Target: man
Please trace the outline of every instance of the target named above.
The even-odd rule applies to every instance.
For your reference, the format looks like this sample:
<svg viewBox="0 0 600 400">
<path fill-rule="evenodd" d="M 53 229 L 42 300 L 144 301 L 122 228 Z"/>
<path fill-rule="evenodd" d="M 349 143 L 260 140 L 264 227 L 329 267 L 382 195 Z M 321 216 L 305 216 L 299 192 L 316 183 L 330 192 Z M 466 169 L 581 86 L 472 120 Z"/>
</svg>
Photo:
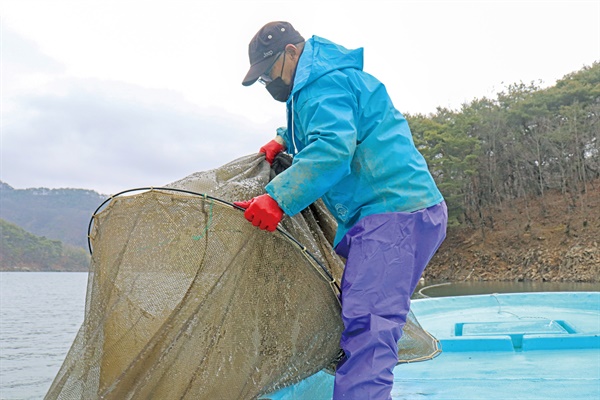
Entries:
<svg viewBox="0 0 600 400">
<path fill-rule="evenodd" d="M 292 165 L 267 185 L 265 194 L 237 204 L 246 209 L 244 216 L 257 227 L 271 231 L 275 230 L 284 213 L 293 216 L 321 197 L 338 222 L 334 245 L 337 253 L 347 259 L 341 286 L 342 317 L 345 327 L 339 344 L 346 354 L 336 369 L 334 399 L 391 399 L 394 367 L 397 363 L 397 345 L 409 310 L 410 298 L 425 267 L 445 237 L 447 217 L 446 206 L 421 154 L 416 150 L 406 119 L 394 108 L 383 84 L 363 70 L 363 49 L 349 50 L 316 35 L 306 41 L 288 22 L 271 22 L 262 27 L 249 44 L 250 68 L 242 84 L 248 86 L 260 80 L 275 100 L 287 102 L 287 129 L 280 129 L 276 138 L 260 149 L 269 162 L 284 149 L 294 156 Z"/>
</svg>

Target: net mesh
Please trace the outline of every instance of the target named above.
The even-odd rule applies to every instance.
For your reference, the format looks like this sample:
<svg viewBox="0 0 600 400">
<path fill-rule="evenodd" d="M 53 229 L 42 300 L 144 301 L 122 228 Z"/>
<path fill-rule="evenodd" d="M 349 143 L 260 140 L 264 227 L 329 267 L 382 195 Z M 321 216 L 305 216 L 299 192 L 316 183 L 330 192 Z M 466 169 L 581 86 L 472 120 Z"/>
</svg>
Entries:
<svg viewBox="0 0 600 400">
<path fill-rule="evenodd" d="M 337 290 L 344 264 L 331 247 L 336 223 L 320 200 L 295 217 L 284 217 L 280 230 L 272 233 L 259 230 L 246 221 L 242 211 L 227 203 L 260 195 L 273 174 L 289 165 L 289 158 L 278 158 L 271 169 L 260 154 L 241 158 L 214 170 L 194 174 L 164 188 L 147 190 L 113 197 L 102 210 L 93 216 L 90 232 L 92 255 L 88 283 L 84 321 L 45 399 L 251 399 L 294 383 L 323 369 L 332 368 L 339 356 L 339 339 L 342 329 Z M 439 353 L 437 341 L 420 327 L 411 313 L 400 342 L 399 360 L 406 362 L 428 359 Z"/>
</svg>

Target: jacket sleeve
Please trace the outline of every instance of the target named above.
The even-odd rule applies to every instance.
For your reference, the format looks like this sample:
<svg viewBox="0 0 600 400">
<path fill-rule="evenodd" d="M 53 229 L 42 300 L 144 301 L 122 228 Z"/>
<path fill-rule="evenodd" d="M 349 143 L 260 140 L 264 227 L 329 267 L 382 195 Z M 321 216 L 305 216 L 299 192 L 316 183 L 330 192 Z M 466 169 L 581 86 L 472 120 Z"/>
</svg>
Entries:
<svg viewBox="0 0 600 400">
<path fill-rule="evenodd" d="M 300 101 L 296 113 L 296 136 L 304 146 L 295 157 L 291 167 L 276 177 L 266 186 L 266 190 L 277 202 L 287 215 L 293 216 L 327 193 L 329 189 L 350 173 L 351 161 L 356 147 L 357 137 L 356 121 L 357 115 L 357 100 L 351 91 L 338 83 L 319 82 L 321 84 L 311 88 L 307 88 L 300 94 L 299 99 L 308 99 L 304 102 Z M 330 89 L 323 90 L 323 83 Z M 315 98 L 315 92 L 320 94 Z M 320 81 L 326 80 L 325 76 Z"/>
</svg>

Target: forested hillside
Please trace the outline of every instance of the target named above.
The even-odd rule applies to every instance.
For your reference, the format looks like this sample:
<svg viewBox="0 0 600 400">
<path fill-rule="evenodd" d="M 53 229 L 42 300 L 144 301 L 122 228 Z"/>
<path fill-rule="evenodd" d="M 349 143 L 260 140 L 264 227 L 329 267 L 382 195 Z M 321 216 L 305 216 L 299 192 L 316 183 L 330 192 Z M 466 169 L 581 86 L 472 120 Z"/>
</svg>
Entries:
<svg viewBox="0 0 600 400">
<path fill-rule="evenodd" d="M 600 224 L 598 198 L 600 191 L 600 62 L 564 77 L 550 88 L 541 89 L 535 85 L 516 84 L 509 87 L 494 99 L 477 99 L 456 111 L 439 108 L 435 114 L 407 116 L 417 145 L 428 161 L 431 170 L 448 203 L 451 227 L 447 241 L 436 258 L 437 268 L 445 269 L 445 274 L 436 274 L 435 268 L 429 271 L 433 278 L 460 279 L 468 276 L 474 264 L 483 269 L 477 276 L 481 279 L 512 279 L 567 280 L 578 277 L 582 280 L 598 280 Z M 564 257 L 578 247 L 587 269 L 584 274 L 567 271 L 567 264 L 575 268 L 579 262 L 566 262 Z M 496 258 L 504 259 L 503 268 L 513 268 L 513 274 L 491 269 L 483 274 Z M 562 271 L 543 274 L 544 270 L 558 268 Z M 452 272 L 446 268 L 452 259 Z"/>
<path fill-rule="evenodd" d="M 51 240 L 44 237 L 39 237 L 27 232 L 15 225 L 0 219 L 0 270 L 5 271 L 87 271 L 89 264 L 89 255 L 84 249 L 64 244 L 57 240 Z"/>
<path fill-rule="evenodd" d="M 35 235 L 42 236 L 85 249 L 87 249 L 87 230 L 90 219 L 93 213 L 106 197 L 92 190 L 76 189 L 50 189 L 44 188 L 14 189 L 6 183 L 0 182 L 0 218 L 12 223 Z"/>
<path fill-rule="evenodd" d="M 512 84 L 494 98 L 475 99 L 458 110 L 440 109 L 429 115 L 407 115 L 416 144 L 427 160 L 432 173 L 448 204 L 450 224 L 447 238 L 425 273 L 426 279 L 455 281 L 464 279 L 505 280 L 598 281 L 600 264 L 600 114 L 600 62 L 561 78 L 554 86 L 543 89 L 534 84 Z M 0 217 L 44 238 L 44 268 L 50 268 L 60 253 L 57 240 L 87 249 L 87 225 L 93 212 L 106 197 L 93 191 L 77 189 L 36 189 L 16 190 L 0 181 Z M 23 232 L 15 236 L 27 237 Z M 20 242 L 29 243 L 30 238 Z"/>
</svg>

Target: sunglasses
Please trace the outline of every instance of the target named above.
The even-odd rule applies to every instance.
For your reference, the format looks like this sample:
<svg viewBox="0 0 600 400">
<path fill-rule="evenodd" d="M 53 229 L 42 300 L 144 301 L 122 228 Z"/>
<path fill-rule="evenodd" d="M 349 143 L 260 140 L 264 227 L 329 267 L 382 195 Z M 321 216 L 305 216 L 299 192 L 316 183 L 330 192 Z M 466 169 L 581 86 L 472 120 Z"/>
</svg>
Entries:
<svg viewBox="0 0 600 400">
<path fill-rule="evenodd" d="M 273 81 L 273 80 L 270 75 L 275 64 L 283 52 L 279 52 L 274 58 L 273 62 L 266 71 L 266 72 L 260 75 L 258 79 L 259 82 L 265 86 Z"/>
</svg>

